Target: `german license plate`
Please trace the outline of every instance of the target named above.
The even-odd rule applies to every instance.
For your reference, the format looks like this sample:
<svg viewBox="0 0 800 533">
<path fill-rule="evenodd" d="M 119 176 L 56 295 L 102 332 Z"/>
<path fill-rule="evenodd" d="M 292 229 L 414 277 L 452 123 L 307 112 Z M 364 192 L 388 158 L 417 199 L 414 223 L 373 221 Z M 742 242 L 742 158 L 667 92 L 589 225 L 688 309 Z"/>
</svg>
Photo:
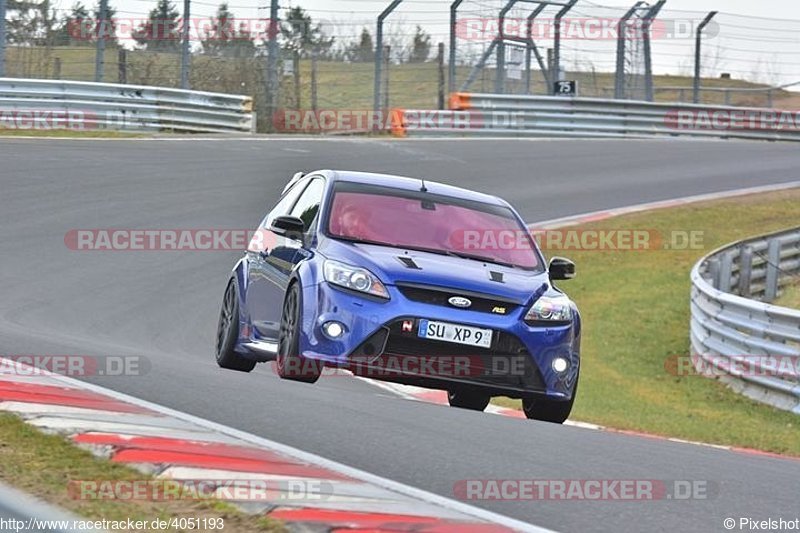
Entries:
<svg viewBox="0 0 800 533">
<path fill-rule="evenodd" d="M 492 329 L 484 329 L 468 326 L 449 323 L 425 320 L 420 320 L 418 328 L 418 336 L 421 338 L 437 340 L 483 348 L 490 348 L 493 334 Z"/>
</svg>

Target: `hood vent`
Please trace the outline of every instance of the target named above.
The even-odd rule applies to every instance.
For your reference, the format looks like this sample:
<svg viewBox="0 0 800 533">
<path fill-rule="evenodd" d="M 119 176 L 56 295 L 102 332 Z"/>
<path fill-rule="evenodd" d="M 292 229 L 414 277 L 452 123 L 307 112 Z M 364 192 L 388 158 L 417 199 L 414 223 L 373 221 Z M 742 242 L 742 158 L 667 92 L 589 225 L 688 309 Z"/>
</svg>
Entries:
<svg viewBox="0 0 800 533">
<path fill-rule="evenodd" d="M 491 281 L 500 283 L 504 283 L 504 279 L 503 274 L 502 272 L 491 271 L 489 272 Z"/>
<path fill-rule="evenodd" d="M 421 268 L 414 262 L 413 258 L 409 257 L 400 256 L 396 257 L 408 268 L 410 269 L 421 270 Z"/>
</svg>

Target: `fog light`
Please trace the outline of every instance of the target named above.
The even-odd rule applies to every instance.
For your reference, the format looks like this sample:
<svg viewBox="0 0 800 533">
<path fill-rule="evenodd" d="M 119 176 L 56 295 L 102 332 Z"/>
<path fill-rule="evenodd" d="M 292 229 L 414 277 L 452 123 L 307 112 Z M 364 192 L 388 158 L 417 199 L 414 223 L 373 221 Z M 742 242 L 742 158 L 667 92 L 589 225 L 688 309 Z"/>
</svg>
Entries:
<svg viewBox="0 0 800 533">
<path fill-rule="evenodd" d="M 342 324 L 338 322 L 334 321 L 330 321 L 323 324 L 323 332 L 329 337 L 333 339 L 339 338 L 344 332 L 344 328 Z"/>
<path fill-rule="evenodd" d="M 564 372 L 568 368 L 569 364 L 567 360 L 563 358 L 559 357 L 552 360 L 552 368 L 556 373 L 560 373 Z"/>
</svg>

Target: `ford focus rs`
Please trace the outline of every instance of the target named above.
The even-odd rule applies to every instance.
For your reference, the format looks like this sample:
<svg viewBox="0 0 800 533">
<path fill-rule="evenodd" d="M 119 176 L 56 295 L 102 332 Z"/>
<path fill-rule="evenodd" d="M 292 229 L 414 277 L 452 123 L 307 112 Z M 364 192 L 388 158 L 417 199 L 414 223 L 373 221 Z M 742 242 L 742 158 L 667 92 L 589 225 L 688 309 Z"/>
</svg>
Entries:
<svg viewBox="0 0 800 533">
<path fill-rule="evenodd" d="M 225 290 L 216 339 L 216 362 L 223 368 L 249 372 L 259 363 L 274 360 L 279 377 L 313 384 L 328 367 L 341 368 L 366 377 L 447 390 L 450 406 L 484 410 L 493 395 L 520 398 L 527 418 L 561 423 L 568 417 L 576 395 L 580 366 L 581 319 L 575 304 L 553 282 L 574 278 L 574 264 L 564 258 L 552 258 L 548 266 L 518 213 L 499 198 L 425 180 L 355 172 L 321 171 L 295 175 L 256 231 L 244 257 L 235 265 Z"/>
</svg>

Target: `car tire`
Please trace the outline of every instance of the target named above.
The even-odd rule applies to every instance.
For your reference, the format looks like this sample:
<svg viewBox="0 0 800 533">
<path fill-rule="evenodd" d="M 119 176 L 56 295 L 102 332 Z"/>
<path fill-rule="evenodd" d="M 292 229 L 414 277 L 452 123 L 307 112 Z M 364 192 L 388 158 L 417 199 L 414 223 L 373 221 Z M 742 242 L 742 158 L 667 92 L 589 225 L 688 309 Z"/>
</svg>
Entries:
<svg viewBox="0 0 800 533">
<path fill-rule="evenodd" d="M 479 392 L 471 391 L 458 391 L 452 390 L 448 392 L 448 401 L 450 406 L 453 407 L 477 411 L 484 411 L 488 405 L 491 398 L 490 396 Z"/>
<path fill-rule="evenodd" d="M 543 421 L 559 424 L 563 424 L 568 418 L 571 412 L 578 390 L 578 381 L 577 378 L 571 399 L 567 401 L 562 401 L 537 398 L 523 398 L 522 403 L 524 413 L 528 419 Z"/>
<path fill-rule="evenodd" d="M 245 372 L 253 371 L 257 361 L 247 358 L 235 352 L 235 347 L 239 334 L 239 309 L 237 289 L 235 282 L 232 278 L 229 282 L 224 295 L 219 317 L 216 344 L 216 362 L 222 368 Z"/>
<path fill-rule="evenodd" d="M 277 374 L 283 379 L 309 383 L 314 383 L 319 379 L 321 372 L 321 362 L 304 358 L 299 354 L 299 344 L 301 321 L 302 297 L 299 283 L 295 282 L 289 287 L 284 302 L 280 325 L 276 363 Z"/>
</svg>

